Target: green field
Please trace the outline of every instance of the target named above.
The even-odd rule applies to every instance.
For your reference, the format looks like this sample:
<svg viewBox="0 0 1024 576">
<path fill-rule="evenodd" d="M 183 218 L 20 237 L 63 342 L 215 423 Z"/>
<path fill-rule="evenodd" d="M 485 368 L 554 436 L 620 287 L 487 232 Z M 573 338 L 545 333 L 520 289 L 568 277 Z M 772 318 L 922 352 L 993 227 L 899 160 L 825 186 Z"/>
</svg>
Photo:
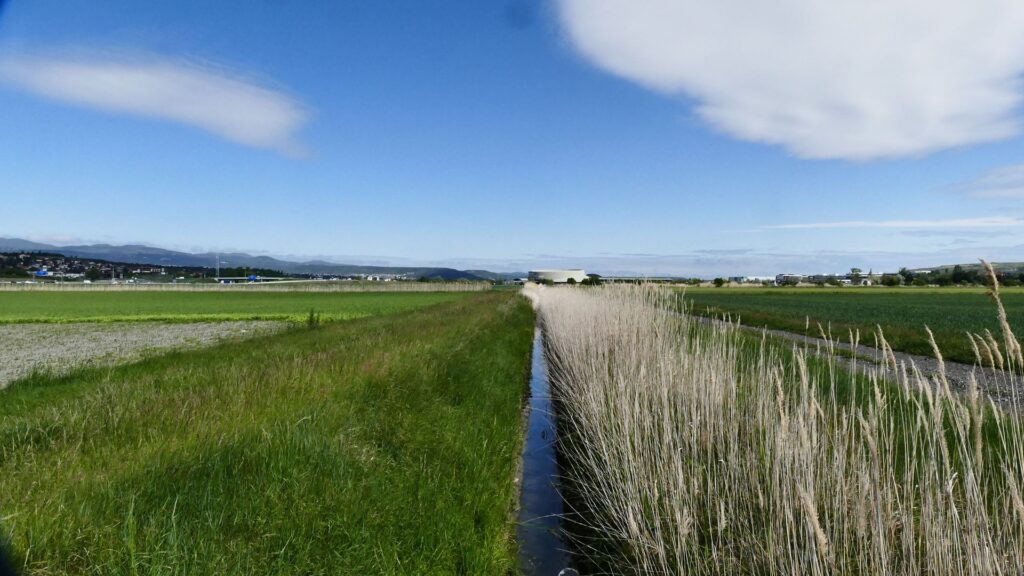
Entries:
<svg viewBox="0 0 1024 576">
<path fill-rule="evenodd" d="M 306 328 L 300 325 L 279 334 L 158 357 L 113 369 L 92 369 L 61 378 L 35 377 L 0 392 L 0 522 L 18 563 L 29 574 L 514 574 L 514 478 L 522 436 L 522 408 L 531 348 L 534 315 L 525 300 L 513 293 L 466 294 L 439 306 Z M 296 312 L 311 307 L 311 301 L 293 302 Z M 347 294 L 338 301 L 364 301 Z M 387 302 L 408 302 L 403 294 Z"/>
<path fill-rule="evenodd" d="M 325 320 L 351 319 L 409 310 L 426 305 L 458 300 L 466 297 L 468 293 L 450 292 L 388 292 L 318 293 L 285 291 L 277 292 L 251 292 L 229 291 L 220 292 L 154 291 L 69 292 L 43 291 L 0 292 L 0 323 L 49 322 L 158 321 L 182 322 L 232 320 L 303 320 L 313 309 Z"/>
<path fill-rule="evenodd" d="M 965 331 L 979 333 L 988 328 L 1001 341 L 994 305 L 983 289 L 850 288 L 834 289 L 800 288 L 739 289 L 690 289 L 684 292 L 695 313 L 719 315 L 726 313 L 739 317 L 743 324 L 759 327 L 766 327 L 815 336 L 820 334 L 818 326 L 831 327 L 832 335 L 846 342 L 850 330 L 860 331 L 862 343 L 873 345 L 876 324 L 881 326 L 888 341 L 896 350 L 925 355 L 933 355 L 924 329 L 926 325 L 933 331 L 945 358 L 972 363 L 975 358 Z M 1024 332 L 1024 290 L 1004 290 L 1001 295 L 1012 326 L 1019 334 Z"/>
</svg>

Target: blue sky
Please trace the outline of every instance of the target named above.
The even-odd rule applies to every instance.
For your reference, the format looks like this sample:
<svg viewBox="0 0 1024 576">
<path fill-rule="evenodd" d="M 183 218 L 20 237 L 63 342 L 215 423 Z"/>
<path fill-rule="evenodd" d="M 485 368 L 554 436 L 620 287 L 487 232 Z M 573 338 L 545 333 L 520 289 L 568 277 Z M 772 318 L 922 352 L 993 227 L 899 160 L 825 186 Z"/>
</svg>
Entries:
<svg viewBox="0 0 1024 576">
<path fill-rule="evenodd" d="M 503 269 L 576 264 L 604 273 L 765 274 L 781 271 L 839 271 L 854 266 L 879 269 L 986 258 L 1024 260 L 1024 140 L 1020 137 L 1019 74 L 1024 70 L 1022 9 L 993 0 L 974 5 L 977 15 L 938 10 L 911 0 L 922 12 L 883 17 L 897 29 L 867 37 L 849 14 L 818 14 L 829 38 L 800 36 L 786 11 L 812 11 L 807 0 L 785 0 L 779 14 L 751 15 L 738 0 L 698 9 L 692 0 L 652 0 L 641 8 L 625 0 L 478 2 L 223 0 L 167 3 L 77 0 L 11 0 L 0 17 L 0 201 L 4 207 L 0 235 L 58 242 L 136 242 L 187 250 L 230 250 L 355 262 L 422 263 Z M 925 14 L 936 38 L 921 40 L 912 26 Z M 986 31 L 986 40 L 973 43 L 974 25 Z"/>
</svg>

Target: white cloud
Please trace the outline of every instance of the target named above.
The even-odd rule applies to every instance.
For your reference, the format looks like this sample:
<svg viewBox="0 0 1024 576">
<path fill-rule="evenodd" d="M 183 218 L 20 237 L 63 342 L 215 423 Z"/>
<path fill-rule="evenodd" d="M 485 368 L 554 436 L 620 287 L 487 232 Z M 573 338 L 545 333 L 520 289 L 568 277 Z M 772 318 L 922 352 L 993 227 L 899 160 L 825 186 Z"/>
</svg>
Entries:
<svg viewBox="0 0 1024 576">
<path fill-rule="evenodd" d="M 295 135 L 308 118 L 305 108 L 291 96 L 259 84 L 227 70 L 148 55 L 126 58 L 107 55 L 55 55 L 21 54 L 0 59 L 0 78 L 27 91 L 55 100 L 104 110 L 178 122 L 200 128 L 228 140 L 250 146 L 272 150 L 288 155 L 299 155 L 304 152 Z"/>
<path fill-rule="evenodd" d="M 971 218 L 936 220 L 900 220 L 878 221 L 850 221 L 815 223 L 807 223 L 785 224 L 765 226 L 764 229 L 838 229 L 842 228 L 851 229 L 875 228 L 888 229 L 946 229 L 1003 228 L 1024 226 L 1024 219 L 1011 217 L 978 217 Z"/>
<path fill-rule="evenodd" d="M 973 197 L 998 199 L 1013 198 L 1019 198 L 1024 199 L 1024 164 L 1019 164 L 993 169 L 975 180 L 961 185 L 957 187 Z"/>
<path fill-rule="evenodd" d="M 26 239 L 32 242 L 60 245 L 67 245 L 80 243 L 83 241 L 76 236 L 61 234 L 44 234 L 38 235 L 34 234 L 26 235 Z"/>
<path fill-rule="evenodd" d="M 719 131 L 744 140 L 780 145 L 799 157 L 865 159 L 921 155 L 938 150 L 1006 138 L 1020 133 L 1022 126 L 1015 113 L 1022 100 L 1020 76 L 1024 69 L 1024 3 L 1016 0 L 777 0 L 769 2 L 738 0 L 559 0 L 561 19 L 575 48 L 598 67 L 658 91 L 694 98 L 697 114 Z"/>
</svg>

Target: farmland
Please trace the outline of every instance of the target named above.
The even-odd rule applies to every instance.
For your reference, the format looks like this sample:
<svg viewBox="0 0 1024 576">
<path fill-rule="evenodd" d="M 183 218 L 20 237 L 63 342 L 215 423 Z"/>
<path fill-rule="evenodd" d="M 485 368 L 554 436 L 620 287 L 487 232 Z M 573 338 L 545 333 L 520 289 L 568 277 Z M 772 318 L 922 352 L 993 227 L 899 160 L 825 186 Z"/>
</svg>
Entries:
<svg viewBox="0 0 1024 576">
<path fill-rule="evenodd" d="M 439 305 L 397 311 L 407 300 L 368 299 L 359 310 L 392 312 L 312 327 L 296 326 L 279 333 L 153 357 L 112 369 L 86 369 L 64 377 L 37 377 L 17 383 L 0 394 L 0 506 L 3 528 L 19 565 L 30 574 L 233 574 L 276 573 L 317 574 L 508 573 L 514 570 L 514 475 L 522 433 L 521 409 L 533 333 L 533 314 L 524 300 L 509 292 L 494 292 L 434 300 Z M 262 303 L 263 313 L 298 314 L 312 306 L 326 312 L 351 310 L 303 300 L 285 306 Z M 120 313 L 104 301 L 87 300 L 78 316 L 91 317 Z M 174 308 L 142 303 L 137 314 L 165 314 Z M 46 315 L 46 305 L 33 300 L 33 315 Z M 8 319 L 19 308 L 4 304 Z"/>
<path fill-rule="evenodd" d="M 141 291 L 131 290 L 109 291 L 71 291 L 22 290 L 0 292 L 0 323 L 151 321 L 175 322 L 260 320 L 301 321 L 314 309 L 324 320 L 342 320 L 400 312 L 427 305 L 453 301 L 466 297 L 467 292 L 351 292 L 255 291 Z"/>
<path fill-rule="evenodd" d="M 849 330 L 859 331 L 862 343 L 872 345 L 875 326 L 881 326 L 888 341 L 894 349 L 915 354 L 932 355 L 924 327 L 928 326 L 934 333 L 936 340 L 946 358 L 963 362 L 974 362 L 974 356 L 966 332 L 983 333 L 987 328 L 998 338 L 1000 333 L 994 306 L 984 289 L 871 288 L 818 289 L 814 288 L 726 289 L 699 289 L 689 288 L 685 293 L 694 313 L 719 316 L 726 313 L 746 325 L 783 330 L 813 336 L 820 336 L 819 324 L 839 340 L 849 341 Z M 1001 293 L 1011 326 L 1024 330 L 1024 290 L 1004 289 Z"/>
</svg>

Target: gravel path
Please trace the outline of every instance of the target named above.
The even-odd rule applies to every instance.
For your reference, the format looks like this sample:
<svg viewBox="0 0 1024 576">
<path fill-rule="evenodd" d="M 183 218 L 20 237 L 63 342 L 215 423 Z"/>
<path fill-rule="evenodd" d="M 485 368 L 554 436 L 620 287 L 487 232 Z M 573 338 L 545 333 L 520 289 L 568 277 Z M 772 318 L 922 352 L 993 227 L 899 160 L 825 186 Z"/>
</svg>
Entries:
<svg viewBox="0 0 1024 576">
<path fill-rule="evenodd" d="M 876 348 L 862 344 L 856 347 L 843 342 L 829 342 L 823 339 L 779 330 L 740 325 L 740 329 L 758 334 L 765 333 L 770 336 L 800 344 L 809 349 L 815 355 L 834 358 L 838 364 L 865 374 L 869 372 L 882 370 L 884 360 L 882 352 Z M 986 368 L 945 360 L 944 365 L 947 380 L 952 390 L 961 392 L 966 391 L 970 376 L 973 372 L 981 391 L 991 397 L 993 401 L 1006 406 L 1012 405 L 1015 387 L 1018 395 L 1022 394 L 1020 378 L 1015 378 L 1008 372 L 991 368 Z M 917 355 L 894 351 L 897 365 L 905 365 L 909 374 L 914 366 L 924 375 L 932 379 L 937 378 L 940 370 L 939 362 L 933 357 Z M 893 380 L 897 376 L 896 371 L 887 368 L 883 374 Z M 695 317 L 706 323 L 720 323 L 720 320 L 714 320 L 704 317 Z M 832 349 L 851 353 L 857 358 L 852 358 L 845 354 L 828 352 Z"/>
<path fill-rule="evenodd" d="M 12 324 L 0 325 L 0 389 L 36 371 L 60 374 L 79 368 L 93 366 L 108 366 L 140 359 L 146 356 L 175 349 L 201 347 L 229 338 L 240 338 L 263 334 L 281 329 L 287 323 L 258 321 L 237 321 L 202 323 L 130 323 Z"/>
</svg>

